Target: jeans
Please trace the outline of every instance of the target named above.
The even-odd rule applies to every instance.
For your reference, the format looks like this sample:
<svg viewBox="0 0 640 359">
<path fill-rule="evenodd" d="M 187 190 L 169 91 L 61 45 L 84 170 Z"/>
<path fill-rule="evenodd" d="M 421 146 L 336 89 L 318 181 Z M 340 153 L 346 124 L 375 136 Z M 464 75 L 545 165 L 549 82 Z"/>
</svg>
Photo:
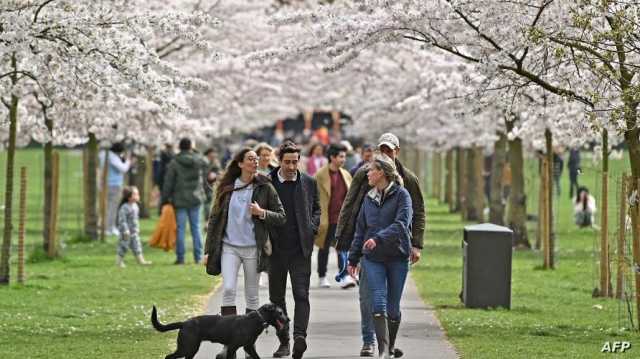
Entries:
<svg viewBox="0 0 640 359">
<path fill-rule="evenodd" d="M 367 282 L 366 272 L 362 266 L 361 266 L 359 274 L 359 296 L 361 319 L 361 328 L 363 344 L 375 344 L 375 331 L 373 321 L 373 316 L 371 306 L 371 299 Z"/>
<path fill-rule="evenodd" d="M 236 306 L 236 299 L 237 281 L 240 266 L 242 263 L 244 275 L 244 289 L 245 293 L 246 309 L 251 310 L 257 310 L 259 307 L 259 289 L 258 285 L 257 258 L 257 246 L 247 247 L 240 247 L 229 245 L 223 242 L 223 247 L 221 259 L 221 272 L 223 280 L 223 291 L 222 306 Z"/>
<path fill-rule="evenodd" d="M 331 245 L 335 238 L 335 234 L 337 226 L 337 224 L 330 224 L 328 230 L 324 243 L 324 247 L 319 249 L 317 254 L 318 270 L 318 274 L 321 278 L 326 276 L 329 256 L 330 249 Z M 346 272 L 346 265 L 347 252 L 337 251 L 337 258 L 339 270 L 339 274 L 335 277 L 336 281 L 340 281 L 344 276 Z"/>
<path fill-rule="evenodd" d="M 283 255 L 275 251 L 270 258 L 269 277 L 269 298 L 271 302 L 282 308 L 285 313 L 287 313 L 285 298 L 287 281 L 287 273 L 290 277 L 295 307 L 294 310 L 294 326 L 293 330 L 294 338 L 297 336 L 302 336 L 306 338 L 310 311 L 309 294 L 311 270 L 311 257 L 305 257 L 300 253 L 292 255 Z M 285 343 L 289 342 L 289 333 L 284 331 L 278 334 L 281 343 Z"/>
<path fill-rule="evenodd" d="M 120 201 L 122 197 L 123 186 L 108 186 L 107 199 L 106 227 L 106 231 L 112 233 L 117 233 L 116 219 Z"/>
<path fill-rule="evenodd" d="M 195 262 L 200 262 L 202 258 L 202 245 L 201 234 L 199 225 L 200 215 L 200 205 L 189 208 L 176 208 L 177 226 L 176 257 L 178 262 L 184 262 L 185 250 L 185 243 L 186 225 L 187 219 L 189 220 L 190 228 L 193 241 L 193 253 Z"/>
<path fill-rule="evenodd" d="M 381 314 L 385 315 L 392 320 L 397 321 L 401 320 L 400 303 L 409 268 L 407 259 L 397 260 L 382 262 L 373 261 L 363 258 L 362 261 L 362 266 L 366 273 L 371 305 L 373 314 Z"/>
</svg>

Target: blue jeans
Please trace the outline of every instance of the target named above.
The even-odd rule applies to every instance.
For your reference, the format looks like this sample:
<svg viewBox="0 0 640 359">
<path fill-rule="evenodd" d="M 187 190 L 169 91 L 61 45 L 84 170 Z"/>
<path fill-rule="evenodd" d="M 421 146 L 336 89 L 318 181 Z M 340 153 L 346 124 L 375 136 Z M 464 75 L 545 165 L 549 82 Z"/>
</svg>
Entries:
<svg viewBox="0 0 640 359">
<path fill-rule="evenodd" d="M 366 279 L 370 300 L 372 313 L 386 315 L 390 320 L 398 321 L 401 319 L 400 302 L 408 273 L 408 260 L 397 260 L 385 262 L 372 261 L 364 258 L 362 260 L 362 267 L 366 273 Z"/>
<path fill-rule="evenodd" d="M 373 316 L 371 308 L 371 300 L 365 271 L 363 267 L 361 266 L 359 274 L 359 295 L 361 318 L 361 329 L 363 344 L 375 344 L 375 331 L 373 321 Z"/>
<path fill-rule="evenodd" d="M 196 262 L 200 262 L 202 258 L 202 242 L 199 224 L 200 220 L 200 205 L 189 208 L 176 208 L 177 226 L 176 256 L 178 262 L 184 262 L 185 250 L 185 243 L 186 225 L 187 219 L 189 220 L 190 228 L 193 241 L 193 249 L 194 259 Z"/>
<path fill-rule="evenodd" d="M 335 281 L 339 282 L 345 277 L 348 275 L 347 269 L 348 255 L 348 251 L 337 251 L 338 264 L 339 272 L 335 277 Z"/>
</svg>

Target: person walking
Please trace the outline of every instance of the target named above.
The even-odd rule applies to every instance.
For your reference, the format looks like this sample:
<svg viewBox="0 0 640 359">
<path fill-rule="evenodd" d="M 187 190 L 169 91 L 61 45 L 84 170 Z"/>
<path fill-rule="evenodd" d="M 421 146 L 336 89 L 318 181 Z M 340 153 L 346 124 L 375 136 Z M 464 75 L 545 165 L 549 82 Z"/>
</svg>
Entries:
<svg viewBox="0 0 640 359">
<path fill-rule="evenodd" d="M 236 296 L 239 267 L 243 266 L 246 314 L 259 309 L 259 294 L 258 277 L 259 273 L 267 270 L 268 259 L 272 252 L 272 247 L 269 238 L 269 227 L 284 224 L 286 216 L 279 198 L 268 177 L 257 173 L 258 156 L 249 148 L 244 148 L 235 154 L 229 164 L 217 188 L 214 208 L 209 219 L 205 248 L 204 262 L 208 273 L 215 276 L 222 274 L 223 288 L 221 315 L 237 315 Z M 226 349 L 217 356 L 226 359 Z"/>
<path fill-rule="evenodd" d="M 117 224 L 120 237 L 117 248 L 116 265 L 121 268 L 125 268 L 124 257 L 128 249 L 131 249 L 137 261 L 141 265 L 150 265 L 151 262 L 146 261 L 143 255 L 140 239 L 139 222 L 139 210 L 138 203 L 140 199 L 139 190 L 135 187 L 124 187 L 122 194 L 122 198 L 118 209 L 117 218 Z"/>
<path fill-rule="evenodd" d="M 364 165 L 372 161 L 374 154 L 375 148 L 372 144 L 368 143 L 365 143 L 362 148 L 361 153 L 361 161 L 356 164 L 355 166 L 350 169 L 350 173 L 352 177 L 355 176 L 356 172 Z"/>
<path fill-rule="evenodd" d="M 275 167 L 272 163 L 273 163 L 273 148 L 268 144 L 263 142 L 255 146 L 254 150 L 258 156 L 259 163 L 258 164 L 258 173 L 268 176 Z"/>
<path fill-rule="evenodd" d="M 331 144 L 327 150 L 328 164 L 324 166 L 317 172 L 315 177 L 318 189 L 321 212 L 319 231 L 315 238 L 315 244 L 319 248 L 317 256 L 318 286 L 322 288 L 329 288 L 330 284 L 326 277 L 330 247 L 335 245 L 335 232 L 341 207 L 352 180 L 351 175 L 343 167 L 345 163 L 347 149 L 344 145 Z M 354 287 L 356 283 L 344 270 L 346 265 L 347 251 L 337 251 L 339 273 L 335 279 L 343 289 Z"/>
<path fill-rule="evenodd" d="M 373 188 L 366 194 L 358 216 L 354 238 L 350 249 L 348 270 L 351 276 L 356 277 L 360 265 L 366 273 L 368 290 L 371 300 L 373 321 L 378 347 L 379 358 L 395 357 L 394 347 L 401 319 L 400 302 L 408 272 L 411 253 L 411 232 L 412 208 L 411 197 L 408 191 L 400 185 L 401 179 L 396 170 L 394 161 L 386 155 L 377 155 L 367 173 L 368 184 Z"/>
<path fill-rule="evenodd" d="M 154 181 L 158 188 L 160 192 L 160 203 L 167 203 L 162 197 L 162 192 L 167 171 L 169 165 L 175 156 L 173 144 L 169 143 L 166 143 L 164 149 L 160 151 L 156 165 L 154 168 Z M 158 213 L 161 214 L 162 206 L 158 206 Z"/>
<path fill-rule="evenodd" d="M 107 207 L 106 222 L 103 218 L 103 225 L 106 225 L 106 235 L 119 235 L 116 222 L 116 218 L 119 207 L 119 203 L 123 189 L 124 183 L 124 176 L 129 170 L 134 163 L 124 156 L 125 149 L 123 143 L 114 143 L 104 156 L 104 152 L 100 152 L 100 168 L 104 169 L 104 162 L 106 159 L 108 168 L 107 173 Z"/>
<path fill-rule="evenodd" d="M 411 196 L 412 209 L 411 238 L 412 245 L 410 259 L 412 265 L 420 260 L 425 226 L 425 208 L 421 190 L 417 176 L 402 164 L 398 159 L 400 151 L 399 139 L 393 133 L 385 133 L 378 139 L 378 150 L 386 155 L 394 161 L 397 171 L 402 179 L 403 185 Z M 366 195 L 373 188 L 368 184 L 367 175 L 370 165 L 364 165 L 355 174 L 341 210 L 336 230 L 337 250 L 350 250 L 355 231 L 355 226 L 361 206 Z M 374 328 L 371 310 L 371 303 L 366 275 L 366 271 L 361 268 L 359 272 L 359 290 L 362 336 L 363 344 L 360 354 L 361 356 L 370 357 L 374 355 Z M 396 348 L 394 357 L 401 357 L 402 351 Z"/>
<path fill-rule="evenodd" d="M 163 199 L 168 203 L 172 204 L 176 211 L 177 229 L 176 252 L 176 259 L 175 264 L 184 264 L 186 225 L 187 220 L 189 221 L 193 244 L 193 254 L 195 263 L 200 263 L 202 259 L 202 243 L 200 229 L 200 208 L 204 200 L 203 178 L 207 163 L 199 154 L 195 153 L 192 147 L 192 141 L 188 138 L 182 138 L 179 144 L 180 153 L 169 164 L 163 188 Z"/>
<path fill-rule="evenodd" d="M 311 259 L 313 248 L 314 237 L 317 233 L 320 221 L 320 207 L 318 196 L 317 185 L 315 179 L 299 171 L 298 166 L 300 159 L 300 149 L 296 144 L 290 141 L 286 141 L 279 147 L 278 158 L 281 166 L 273 170 L 270 175 L 273 184 L 282 202 L 286 215 L 286 220 L 284 225 L 272 227 L 270 231 L 273 242 L 273 254 L 271 258 L 269 272 L 269 297 L 271 302 L 281 307 L 287 313 L 285 298 L 287 281 L 287 274 L 290 278 L 294 301 L 294 321 L 293 333 L 294 341 L 292 354 L 290 348 L 290 337 L 289 330 L 278 332 L 279 346 L 272 356 L 279 358 L 291 355 L 295 359 L 301 359 L 307 348 L 306 337 L 310 311 L 309 294 L 311 270 Z"/>
<path fill-rule="evenodd" d="M 578 176 L 581 170 L 581 165 L 580 150 L 576 148 L 570 150 L 568 162 L 568 167 L 570 183 L 570 198 L 574 198 L 574 189 L 577 195 L 577 190 L 579 187 L 578 180 Z"/>
<path fill-rule="evenodd" d="M 306 161 L 306 171 L 309 176 L 314 176 L 318 170 L 322 167 L 327 164 L 328 161 L 324 155 L 324 146 L 320 143 L 314 143 L 309 147 L 308 157 Z"/>
<path fill-rule="evenodd" d="M 561 193 L 561 182 L 560 182 L 564 166 L 564 162 L 562 157 L 562 153 L 560 148 L 555 148 L 553 152 L 553 158 L 552 156 L 553 164 L 552 162 L 553 168 L 553 179 L 556 190 L 556 196 L 560 197 Z"/>
</svg>

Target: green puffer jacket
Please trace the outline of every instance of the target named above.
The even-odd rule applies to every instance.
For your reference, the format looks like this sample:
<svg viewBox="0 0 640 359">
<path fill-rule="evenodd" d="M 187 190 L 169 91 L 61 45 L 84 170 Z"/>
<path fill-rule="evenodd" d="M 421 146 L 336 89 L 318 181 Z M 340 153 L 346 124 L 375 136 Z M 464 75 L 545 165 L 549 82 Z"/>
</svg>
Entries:
<svg viewBox="0 0 640 359">
<path fill-rule="evenodd" d="M 251 202 L 257 202 L 260 207 L 266 210 L 266 214 L 264 220 L 253 215 L 254 230 L 256 242 L 258 250 L 258 272 L 262 272 L 268 270 L 268 259 L 272 249 L 266 244 L 269 237 L 269 229 L 274 226 L 280 226 L 285 224 L 286 220 L 286 214 L 278 195 L 271 183 L 269 177 L 263 175 L 257 174 L 254 179 L 253 185 L 254 187 Z M 208 221 L 205 248 L 205 254 L 209 255 L 206 269 L 207 273 L 214 276 L 221 274 L 221 260 L 223 240 L 228 220 L 228 214 L 231 197 L 231 188 L 227 188 L 220 206 L 216 207 L 217 199 L 215 201 Z"/>
<path fill-rule="evenodd" d="M 354 238 L 356 224 L 359 212 L 366 194 L 371 188 L 368 183 L 367 175 L 368 169 L 368 165 L 363 165 L 354 176 L 350 187 L 343 203 L 340 213 L 336 230 L 337 250 L 348 251 Z M 425 209 L 424 202 L 418 179 L 416 175 L 404 166 L 396 159 L 395 161 L 397 170 L 403 180 L 403 184 L 411 196 L 413 213 L 412 222 L 412 247 L 423 249 L 423 239 L 425 228 Z"/>
<path fill-rule="evenodd" d="M 191 208 L 202 204 L 205 198 L 203 180 L 205 170 L 207 166 L 206 160 L 201 156 L 196 153 L 189 151 L 181 151 L 170 163 L 168 167 L 163 186 L 162 197 L 165 201 L 169 202 L 176 208 Z"/>
</svg>

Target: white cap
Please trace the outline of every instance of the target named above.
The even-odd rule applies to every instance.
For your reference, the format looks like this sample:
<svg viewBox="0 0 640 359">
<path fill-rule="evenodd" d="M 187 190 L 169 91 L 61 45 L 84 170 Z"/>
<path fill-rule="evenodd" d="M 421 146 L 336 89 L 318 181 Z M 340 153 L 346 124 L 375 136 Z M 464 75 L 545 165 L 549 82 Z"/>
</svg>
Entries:
<svg viewBox="0 0 640 359">
<path fill-rule="evenodd" d="M 391 133 L 384 133 L 379 137 L 378 142 L 378 148 L 383 145 L 387 145 L 390 149 L 394 150 L 400 147 L 398 137 Z"/>
</svg>

